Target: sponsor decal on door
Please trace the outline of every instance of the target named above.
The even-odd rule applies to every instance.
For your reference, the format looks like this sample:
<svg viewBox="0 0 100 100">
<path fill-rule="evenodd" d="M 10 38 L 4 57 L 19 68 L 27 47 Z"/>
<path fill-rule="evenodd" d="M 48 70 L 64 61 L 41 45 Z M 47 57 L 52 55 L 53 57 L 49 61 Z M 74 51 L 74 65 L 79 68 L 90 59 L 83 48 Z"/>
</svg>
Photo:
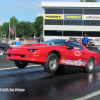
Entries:
<svg viewBox="0 0 100 100">
<path fill-rule="evenodd" d="M 74 52 L 75 56 L 80 56 L 82 54 L 78 51 L 76 51 Z"/>
</svg>

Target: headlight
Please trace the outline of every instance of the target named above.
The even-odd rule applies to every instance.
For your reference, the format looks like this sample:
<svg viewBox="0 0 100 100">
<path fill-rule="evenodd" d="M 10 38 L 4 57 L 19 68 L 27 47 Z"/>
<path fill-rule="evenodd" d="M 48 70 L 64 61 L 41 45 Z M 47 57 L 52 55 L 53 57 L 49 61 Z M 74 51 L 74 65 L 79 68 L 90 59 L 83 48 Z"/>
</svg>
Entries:
<svg viewBox="0 0 100 100">
<path fill-rule="evenodd" d="M 38 49 L 29 49 L 30 52 L 34 52 Z"/>
</svg>

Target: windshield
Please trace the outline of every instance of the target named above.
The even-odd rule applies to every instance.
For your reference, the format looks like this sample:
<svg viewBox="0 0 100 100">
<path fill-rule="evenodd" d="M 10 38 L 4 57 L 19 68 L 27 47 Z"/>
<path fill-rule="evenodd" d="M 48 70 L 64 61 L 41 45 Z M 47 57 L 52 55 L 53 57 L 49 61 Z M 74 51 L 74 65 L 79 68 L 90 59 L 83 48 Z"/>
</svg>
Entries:
<svg viewBox="0 0 100 100">
<path fill-rule="evenodd" d="M 44 43 L 50 45 L 63 45 L 61 46 L 66 45 L 68 44 L 68 41 L 67 40 L 57 39 L 54 39 L 50 40 L 42 42 L 40 43 Z"/>
</svg>

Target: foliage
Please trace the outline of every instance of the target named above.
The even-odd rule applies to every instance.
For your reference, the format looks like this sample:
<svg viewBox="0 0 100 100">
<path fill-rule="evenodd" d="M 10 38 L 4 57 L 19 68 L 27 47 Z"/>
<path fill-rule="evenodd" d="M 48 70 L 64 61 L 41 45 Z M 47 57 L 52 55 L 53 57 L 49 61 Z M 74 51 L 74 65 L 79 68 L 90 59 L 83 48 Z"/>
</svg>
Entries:
<svg viewBox="0 0 100 100">
<path fill-rule="evenodd" d="M 18 18 L 17 20 L 14 16 L 10 18 L 10 25 L 12 28 L 12 30 L 14 25 L 14 32 L 16 29 L 16 36 L 20 38 L 34 37 L 34 35 L 35 35 L 39 36 L 43 34 L 43 17 L 42 16 L 38 16 L 35 21 L 35 22 L 30 23 L 32 22 L 28 21 L 25 22 L 25 21 L 18 22 Z M 7 39 L 8 38 L 9 32 L 9 22 L 4 22 L 2 26 L 0 26 L 0 28 L 3 34 L 6 34 Z M 10 34 L 10 38 L 14 37 L 14 35 Z"/>
<path fill-rule="evenodd" d="M 80 2 L 97 2 L 97 0 L 80 0 Z"/>
<path fill-rule="evenodd" d="M 14 29 L 15 29 L 18 23 L 18 18 L 17 20 L 14 16 L 10 18 L 10 26 Z"/>
<path fill-rule="evenodd" d="M 0 31 L 2 27 L 3 26 L 0 26 Z"/>
<path fill-rule="evenodd" d="M 37 36 L 39 36 L 43 35 L 43 16 L 38 16 L 38 18 L 37 16 L 34 24 L 35 32 L 36 37 Z"/>
<path fill-rule="evenodd" d="M 2 26 L 0 26 L 0 39 L 1 37 L 1 30 Z"/>
<path fill-rule="evenodd" d="M 97 2 L 97 0 L 87 0 L 84 2 Z"/>
<path fill-rule="evenodd" d="M 1 28 L 2 32 L 2 34 L 6 34 L 6 37 L 8 37 L 9 33 L 9 22 L 4 22 Z"/>
<path fill-rule="evenodd" d="M 34 32 L 34 28 L 32 27 L 32 23 L 28 22 L 20 21 L 22 22 L 19 22 L 16 29 L 17 29 L 17 37 L 21 37 L 19 38 L 24 37 L 32 37 L 32 36 Z"/>
</svg>

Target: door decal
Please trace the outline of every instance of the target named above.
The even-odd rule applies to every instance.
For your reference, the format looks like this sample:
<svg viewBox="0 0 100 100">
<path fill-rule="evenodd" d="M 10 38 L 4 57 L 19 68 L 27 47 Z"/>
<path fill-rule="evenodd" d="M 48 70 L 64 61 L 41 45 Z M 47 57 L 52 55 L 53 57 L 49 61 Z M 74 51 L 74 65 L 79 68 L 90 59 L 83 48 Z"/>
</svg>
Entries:
<svg viewBox="0 0 100 100">
<path fill-rule="evenodd" d="M 75 56 L 80 56 L 82 54 L 78 51 L 76 51 L 74 52 Z"/>
<path fill-rule="evenodd" d="M 81 59 L 77 59 L 79 60 L 61 60 L 61 63 L 67 65 L 68 65 L 81 66 L 85 66 L 86 64 L 86 62 L 85 61 L 81 61 Z"/>
</svg>

